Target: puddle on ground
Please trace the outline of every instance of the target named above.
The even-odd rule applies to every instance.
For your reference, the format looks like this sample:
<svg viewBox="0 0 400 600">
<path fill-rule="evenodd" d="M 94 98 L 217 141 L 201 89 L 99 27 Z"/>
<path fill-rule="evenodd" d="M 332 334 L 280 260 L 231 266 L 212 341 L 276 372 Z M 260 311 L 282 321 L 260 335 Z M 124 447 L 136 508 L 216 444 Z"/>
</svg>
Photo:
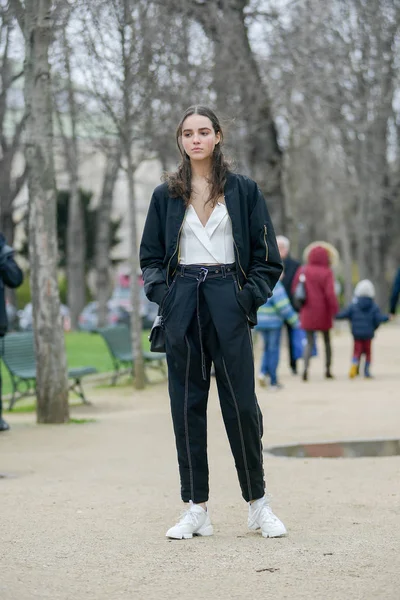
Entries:
<svg viewBox="0 0 400 600">
<path fill-rule="evenodd" d="M 351 441 L 325 442 L 305 444 L 296 444 L 284 446 L 277 446 L 266 448 L 265 451 L 270 454 L 277 456 L 297 458 L 347 458 L 400 456 L 400 440 L 396 439 L 388 439 L 386 440 L 369 440 Z"/>
</svg>

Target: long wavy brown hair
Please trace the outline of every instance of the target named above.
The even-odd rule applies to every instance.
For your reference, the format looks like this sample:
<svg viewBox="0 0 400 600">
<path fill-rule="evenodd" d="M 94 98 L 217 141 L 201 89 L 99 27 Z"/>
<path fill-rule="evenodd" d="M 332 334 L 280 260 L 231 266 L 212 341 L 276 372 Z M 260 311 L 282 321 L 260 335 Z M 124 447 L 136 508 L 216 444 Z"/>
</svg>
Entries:
<svg viewBox="0 0 400 600">
<path fill-rule="evenodd" d="M 165 174 L 163 178 L 168 184 L 169 193 L 173 197 L 182 197 L 186 206 L 189 204 L 192 191 L 192 170 L 189 156 L 185 152 L 181 142 L 183 124 L 186 118 L 194 114 L 198 114 L 209 118 L 215 133 L 220 135 L 220 142 L 215 146 L 212 158 L 212 166 L 211 175 L 209 180 L 210 186 L 210 193 L 206 203 L 210 203 L 214 207 L 219 199 L 223 194 L 227 176 L 230 171 L 229 164 L 224 157 L 221 147 L 223 140 L 223 132 L 219 121 L 216 115 L 210 108 L 200 105 L 195 105 L 188 108 L 183 115 L 176 132 L 176 142 L 182 159 L 176 172 Z"/>
</svg>

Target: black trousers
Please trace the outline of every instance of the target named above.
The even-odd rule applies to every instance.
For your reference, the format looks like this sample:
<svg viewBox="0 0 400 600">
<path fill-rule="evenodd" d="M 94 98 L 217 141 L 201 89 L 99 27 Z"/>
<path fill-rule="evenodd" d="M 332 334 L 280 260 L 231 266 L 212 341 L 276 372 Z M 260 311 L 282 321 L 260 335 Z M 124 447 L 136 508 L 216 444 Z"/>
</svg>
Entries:
<svg viewBox="0 0 400 600">
<path fill-rule="evenodd" d="M 290 368 L 294 371 L 296 371 L 297 366 L 297 362 L 294 356 L 292 340 L 293 336 L 293 327 L 288 323 L 286 323 L 286 327 L 288 336 L 288 342 L 289 362 Z"/>
<path fill-rule="evenodd" d="M 309 365 L 313 347 L 314 341 L 314 337 L 315 331 L 307 330 L 306 332 L 307 342 L 304 353 L 304 368 L 307 372 Z M 330 331 L 329 330 L 325 331 L 322 331 L 325 349 L 325 364 L 327 372 L 330 369 L 332 360 L 332 352 L 330 336 Z"/>
<path fill-rule="evenodd" d="M 2 408 L 3 410 L 2 401 L 2 381 L 1 364 L 1 356 L 0 359 L 0 420 L 2 417 Z"/>
<path fill-rule="evenodd" d="M 236 298 L 238 287 L 233 266 L 222 266 L 204 268 L 198 266 L 180 267 L 162 305 L 166 336 L 166 348 L 169 378 L 169 390 L 181 483 L 181 496 L 183 501 L 204 502 L 209 499 L 209 475 L 207 455 L 207 406 L 210 383 L 210 368 L 213 361 L 222 415 L 234 458 L 243 497 L 247 502 L 264 496 L 264 479 L 262 445 L 261 440 L 263 431 L 262 416 L 255 393 L 253 348 L 251 334 L 246 317 Z"/>
<path fill-rule="evenodd" d="M 2 401 L 2 358 L 4 354 L 4 337 L 0 339 L 0 420 L 2 417 L 2 412 L 3 408 Z"/>
</svg>

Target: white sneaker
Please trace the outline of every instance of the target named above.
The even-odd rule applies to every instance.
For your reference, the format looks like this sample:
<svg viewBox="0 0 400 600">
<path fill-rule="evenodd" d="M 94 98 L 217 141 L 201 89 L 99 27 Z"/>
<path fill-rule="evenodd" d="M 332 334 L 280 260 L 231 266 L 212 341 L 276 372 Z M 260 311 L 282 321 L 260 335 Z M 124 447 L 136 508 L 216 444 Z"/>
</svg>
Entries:
<svg viewBox="0 0 400 600">
<path fill-rule="evenodd" d="M 272 384 L 269 389 L 269 393 L 273 392 L 274 393 L 280 391 L 282 388 L 283 390 L 283 385 L 279 383 L 275 384 Z"/>
<path fill-rule="evenodd" d="M 166 537 L 173 539 L 190 539 L 194 536 L 209 536 L 213 535 L 213 528 L 208 511 L 206 511 L 199 505 L 194 504 L 190 501 L 190 508 L 183 513 L 178 523 L 167 531 Z"/>
<path fill-rule="evenodd" d="M 261 529 L 262 535 L 264 537 L 280 537 L 286 535 L 287 531 L 283 523 L 274 515 L 266 497 L 264 497 L 254 502 L 249 506 L 248 525 L 249 529 L 254 530 Z"/>
<path fill-rule="evenodd" d="M 265 374 L 261 373 L 258 376 L 258 381 L 260 386 L 262 387 L 266 387 L 267 385 L 267 377 Z"/>
</svg>

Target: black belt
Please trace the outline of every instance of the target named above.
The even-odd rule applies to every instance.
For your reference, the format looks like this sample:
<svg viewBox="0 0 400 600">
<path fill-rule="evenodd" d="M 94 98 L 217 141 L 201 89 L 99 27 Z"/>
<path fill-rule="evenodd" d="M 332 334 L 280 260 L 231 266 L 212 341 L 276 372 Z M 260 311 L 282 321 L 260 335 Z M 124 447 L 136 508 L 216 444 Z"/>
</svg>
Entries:
<svg viewBox="0 0 400 600">
<path fill-rule="evenodd" d="M 236 273 L 236 269 L 235 262 L 231 264 L 211 265 L 206 266 L 204 265 L 184 265 L 180 264 L 177 268 L 177 273 L 182 277 L 188 276 L 196 279 L 202 282 L 208 277 L 216 278 L 220 277 L 222 278 L 226 278 L 227 274 L 232 275 Z"/>
</svg>

